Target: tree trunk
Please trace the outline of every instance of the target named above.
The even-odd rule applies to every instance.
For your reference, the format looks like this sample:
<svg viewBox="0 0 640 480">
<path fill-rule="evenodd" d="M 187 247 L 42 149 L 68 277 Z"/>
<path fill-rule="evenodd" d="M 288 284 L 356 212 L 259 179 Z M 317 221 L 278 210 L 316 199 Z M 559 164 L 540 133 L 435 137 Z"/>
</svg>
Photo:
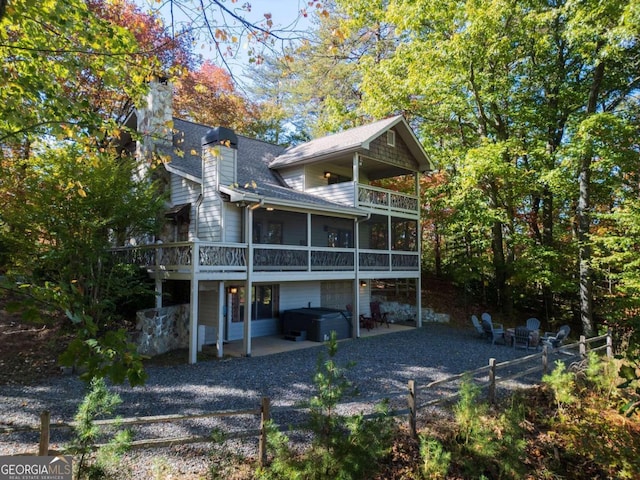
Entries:
<svg viewBox="0 0 640 480">
<path fill-rule="evenodd" d="M 593 157 L 591 148 L 586 148 L 580 160 L 579 181 L 579 196 L 577 208 L 577 218 L 579 253 L 579 293 L 581 321 L 584 335 L 588 337 L 594 335 L 593 304 L 593 282 L 591 264 L 591 248 L 589 235 L 591 219 L 590 210 L 590 190 L 591 168 Z M 595 114 L 601 84 L 604 76 L 605 67 L 603 62 L 599 62 L 595 68 L 586 110 L 587 115 Z M 590 138 L 585 140 L 590 143 Z"/>
</svg>

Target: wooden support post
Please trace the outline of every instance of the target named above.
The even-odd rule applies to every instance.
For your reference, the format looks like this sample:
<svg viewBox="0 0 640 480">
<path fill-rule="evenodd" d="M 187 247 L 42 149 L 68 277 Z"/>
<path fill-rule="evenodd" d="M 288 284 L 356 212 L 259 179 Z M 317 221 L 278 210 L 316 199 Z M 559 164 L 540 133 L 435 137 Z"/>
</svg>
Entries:
<svg viewBox="0 0 640 480">
<path fill-rule="evenodd" d="M 267 396 L 262 398 L 261 411 L 260 438 L 259 447 L 259 458 L 260 466 L 266 466 L 267 462 L 267 437 L 266 424 L 270 419 L 270 400 Z"/>
<path fill-rule="evenodd" d="M 488 393 L 489 401 L 491 404 L 495 403 L 496 379 L 495 371 L 496 369 L 496 358 L 489 358 L 489 389 Z"/>
<path fill-rule="evenodd" d="M 415 380 L 409 380 L 408 385 L 408 397 L 407 397 L 409 412 L 409 426 L 410 434 L 412 438 L 417 438 L 416 417 L 416 399 Z"/>
<path fill-rule="evenodd" d="M 613 349 L 612 336 L 611 329 L 608 329 L 607 333 L 606 342 L 607 347 L 606 348 L 606 353 L 608 358 L 613 358 Z"/>
<path fill-rule="evenodd" d="M 548 371 L 548 345 L 544 343 L 542 353 L 542 360 L 543 374 L 547 375 Z"/>
<path fill-rule="evenodd" d="M 50 412 L 45 410 L 41 414 L 40 419 L 41 423 L 40 432 L 40 436 L 39 449 L 38 456 L 48 456 L 49 451 L 50 429 Z"/>
<path fill-rule="evenodd" d="M 585 358 L 586 356 L 586 337 L 583 335 L 581 335 L 579 341 L 579 351 L 581 358 Z"/>
</svg>

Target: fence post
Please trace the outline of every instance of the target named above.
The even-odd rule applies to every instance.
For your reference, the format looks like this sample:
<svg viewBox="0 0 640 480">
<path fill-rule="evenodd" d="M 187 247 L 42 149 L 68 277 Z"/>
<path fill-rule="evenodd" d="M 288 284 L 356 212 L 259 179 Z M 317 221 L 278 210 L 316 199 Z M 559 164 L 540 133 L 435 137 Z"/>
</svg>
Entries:
<svg viewBox="0 0 640 480">
<path fill-rule="evenodd" d="M 489 387 L 488 391 L 489 399 L 489 403 L 493 404 L 495 401 L 496 379 L 495 371 L 496 369 L 496 358 L 489 358 Z"/>
<path fill-rule="evenodd" d="M 585 358 L 586 356 L 586 337 L 583 335 L 580 336 L 579 345 L 579 351 L 581 358 Z"/>
<path fill-rule="evenodd" d="M 606 349 L 606 353 L 608 358 L 612 358 L 613 356 L 613 350 L 612 335 L 610 327 L 607 331 L 606 344 L 607 345 Z"/>
<path fill-rule="evenodd" d="M 410 434 L 412 438 L 417 438 L 416 419 L 416 399 L 415 380 L 408 380 L 408 397 L 407 397 L 409 412 L 409 426 Z"/>
<path fill-rule="evenodd" d="M 48 456 L 49 451 L 50 429 L 50 412 L 45 410 L 41 413 L 40 418 L 41 425 L 40 428 L 40 436 L 39 449 L 38 456 Z"/>
<path fill-rule="evenodd" d="M 261 416 L 260 431 L 259 454 L 259 458 L 260 466 L 266 466 L 267 462 L 267 437 L 266 424 L 270 419 L 270 399 L 267 397 L 263 397 L 261 405 Z"/>
<path fill-rule="evenodd" d="M 543 374 L 547 375 L 548 371 L 548 345 L 544 343 L 542 351 L 542 358 Z"/>
</svg>

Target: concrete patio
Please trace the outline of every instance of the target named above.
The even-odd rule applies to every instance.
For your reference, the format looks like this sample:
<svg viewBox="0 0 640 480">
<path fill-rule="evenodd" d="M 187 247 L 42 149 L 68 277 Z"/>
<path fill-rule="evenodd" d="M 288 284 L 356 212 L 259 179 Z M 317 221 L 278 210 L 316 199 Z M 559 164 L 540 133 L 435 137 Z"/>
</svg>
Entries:
<svg viewBox="0 0 640 480">
<path fill-rule="evenodd" d="M 323 343 L 309 340 L 297 341 L 286 340 L 283 335 L 276 335 L 274 336 L 257 337 L 252 339 L 251 357 L 256 357 L 278 353 L 322 346 Z M 388 328 L 384 325 L 373 328 L 371 330 L 361 329 L 361 338 L 364 338 L 415 329 L 416 327 L 405 324 L 396 324 L 390 323 Z M 244 350 L 242 340 L 225 343 L 223 349 L 224 356 L 235 357 L 240 357 L 244 356 Z M 348 342 L 354 339 L 343 339 L 338 342 Z M 215 346 L 205 346 L 204 348 L 211 349 L 215 349 Z"/>
</svg>

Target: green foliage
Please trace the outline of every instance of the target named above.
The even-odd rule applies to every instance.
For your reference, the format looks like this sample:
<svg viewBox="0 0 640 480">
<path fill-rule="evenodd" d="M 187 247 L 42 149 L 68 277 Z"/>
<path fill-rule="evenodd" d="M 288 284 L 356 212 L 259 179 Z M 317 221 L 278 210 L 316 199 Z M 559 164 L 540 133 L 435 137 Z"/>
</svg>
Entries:
<svg viewBox="0 0 640 480">
<path fill-rule="evenodd" d="M 80 457 L 76 469 L 76 479 L 98 479 L 108 477 L 108 472 L 110 468 L 114 467 L 119 457 L 128 450 L 131 440 L 131 432 L 124 430 L 120 430 L 115 433 L 105 446 L 101 447 L 93 458 L 94 447 L 104 436 L 103 428 L 94 422 L 101 418 L 112 415 L 121 401 L 119 395 L 109 392 L 104 379 L 93 378 L 90 383 L 90 389 L 80 405 L 75 417 L 74 437 L 69 445 L 65 449 L 66 453 Z"/>
<path fill-rule="evenodd" d="M 102 98 L 110 92 L 116 91 L 136 99 L 144 87 L 144 80 L 150 72 L 150 62 L 143 56 L 138 56 L 139 47 L 132 34 L 126 30 L 96 17 L 90 9 L 87 2 L 80 0 L 57 1 L 53 0 L 15 0 L 8 3 L 5 16 L 0 20 L 0 56 L 3 66 L 0 70 L 0 82 L 3 86 L 0 96 L 0 141 L 4 147 L 10 144 L 20 150 L 35 138 L 42 135 L 51 135 L 62 140 L 72 138 L 96 146 L 96 137 L 117 128 L 112 118 L 105 118 L 104 113 L 110 110 L 106 105 L 92 105 L 86 87 L 90 83 L 98 85 L 97 90 Z M 3 148 L 1 155 L 8 152 Z"/>
<path fill-rule="evenodd" d="M 491 417 L 487 404 L 479 400 L 480 388 L 469 378 L 464 378 L 460 390 L 460 398 L 454 409 L 454 414 L 457 425 L 457 433 L 454 443 L 455 452 L 454 461 L 459 462 L 466 475 L 476 478 L 486 474 L 510 478 L 520 478 L 523 473 L 523 461 L 526 443 L 520 425 L 523 419 L 523 411 L 521 405 L 517 403 L 513 404 L 502 414 L 497 418 Z"/>
<path fill-rule="evenodd" d="M 377 462 L 389 452 L 394 431 L 392 418 L 388 414 L 388 406 L 386 401 L 377 406 L 375 418 L 367 419 L 362 415 L 344 416 L 336 413 L 336 407 L 351 386 L 345 376 L 345 369 L 338 366 L 332 358 L 337 353 L 337 341 L 334 331 L 327 345 L 330 359 L 326 360 L 320 357 L 314 382 L 318 393 L 309 401 L 310 414 L 309 427 L 313 434 L 311 446 L 299 455 L 289 446 L 289 438 L 272 423 L 268 429 L 268 442 L 275 455 L 269 468 L 258 472 L 259 478 L 272 479 L 350 479 L 365 478 L 375 471 Z"/>
<path fill-rule="evenodd" d="M 575 388 L 575 374 L 567 371 L 564 362 L 557 360 L 554 369 L 550 374 L 544 375 L 542 381 L 552 389 L 559 413 L 563 413 L 563 406 L 572 404 L 579 401 L 574 392 Z"/>
<path fill-rule="evenodd" d="M 163 200 L 152 183 L 133 179 L 135 165 L 132 160 L 117 157 L 114 152 L 89 152 L 74 144 L 40 145 L 33 149 L 31 157 L 19 163 L 5 162 L 1 164 L 0 194 L 6 201 L 0 217 L 0 238 L 8 246 L 7 261 L 3 266 L 9 280 L 6 284 L 23 303 L 25 312 L 31 315 L 40 307 L 65 312 L 78 335 L 62 361 L 88 369 L 86 379 L 107 374 L 114 381 L 121 382 L 126 378 L 135 385 L 143 380 L 141 359 L 126 339 L 121 314 L 131 312 L 136 300 L 153 296 L 150 283 L 141 281 L 140 274 L 134 267 L 121 265 L 109 250 L 115 242 L 155 230 L 157 217 Z"/>
<path fill-rule="evenodd" d="M 420 468 L 420 472 L 421 478 L 436 480 L 445 478 L 449 469 L 451 461 L 451 453 L 444 450 L 443 445 L 435 439 L 431 439 L 420 433 L 420 457 L 421 461 Z"/>
</svg>

